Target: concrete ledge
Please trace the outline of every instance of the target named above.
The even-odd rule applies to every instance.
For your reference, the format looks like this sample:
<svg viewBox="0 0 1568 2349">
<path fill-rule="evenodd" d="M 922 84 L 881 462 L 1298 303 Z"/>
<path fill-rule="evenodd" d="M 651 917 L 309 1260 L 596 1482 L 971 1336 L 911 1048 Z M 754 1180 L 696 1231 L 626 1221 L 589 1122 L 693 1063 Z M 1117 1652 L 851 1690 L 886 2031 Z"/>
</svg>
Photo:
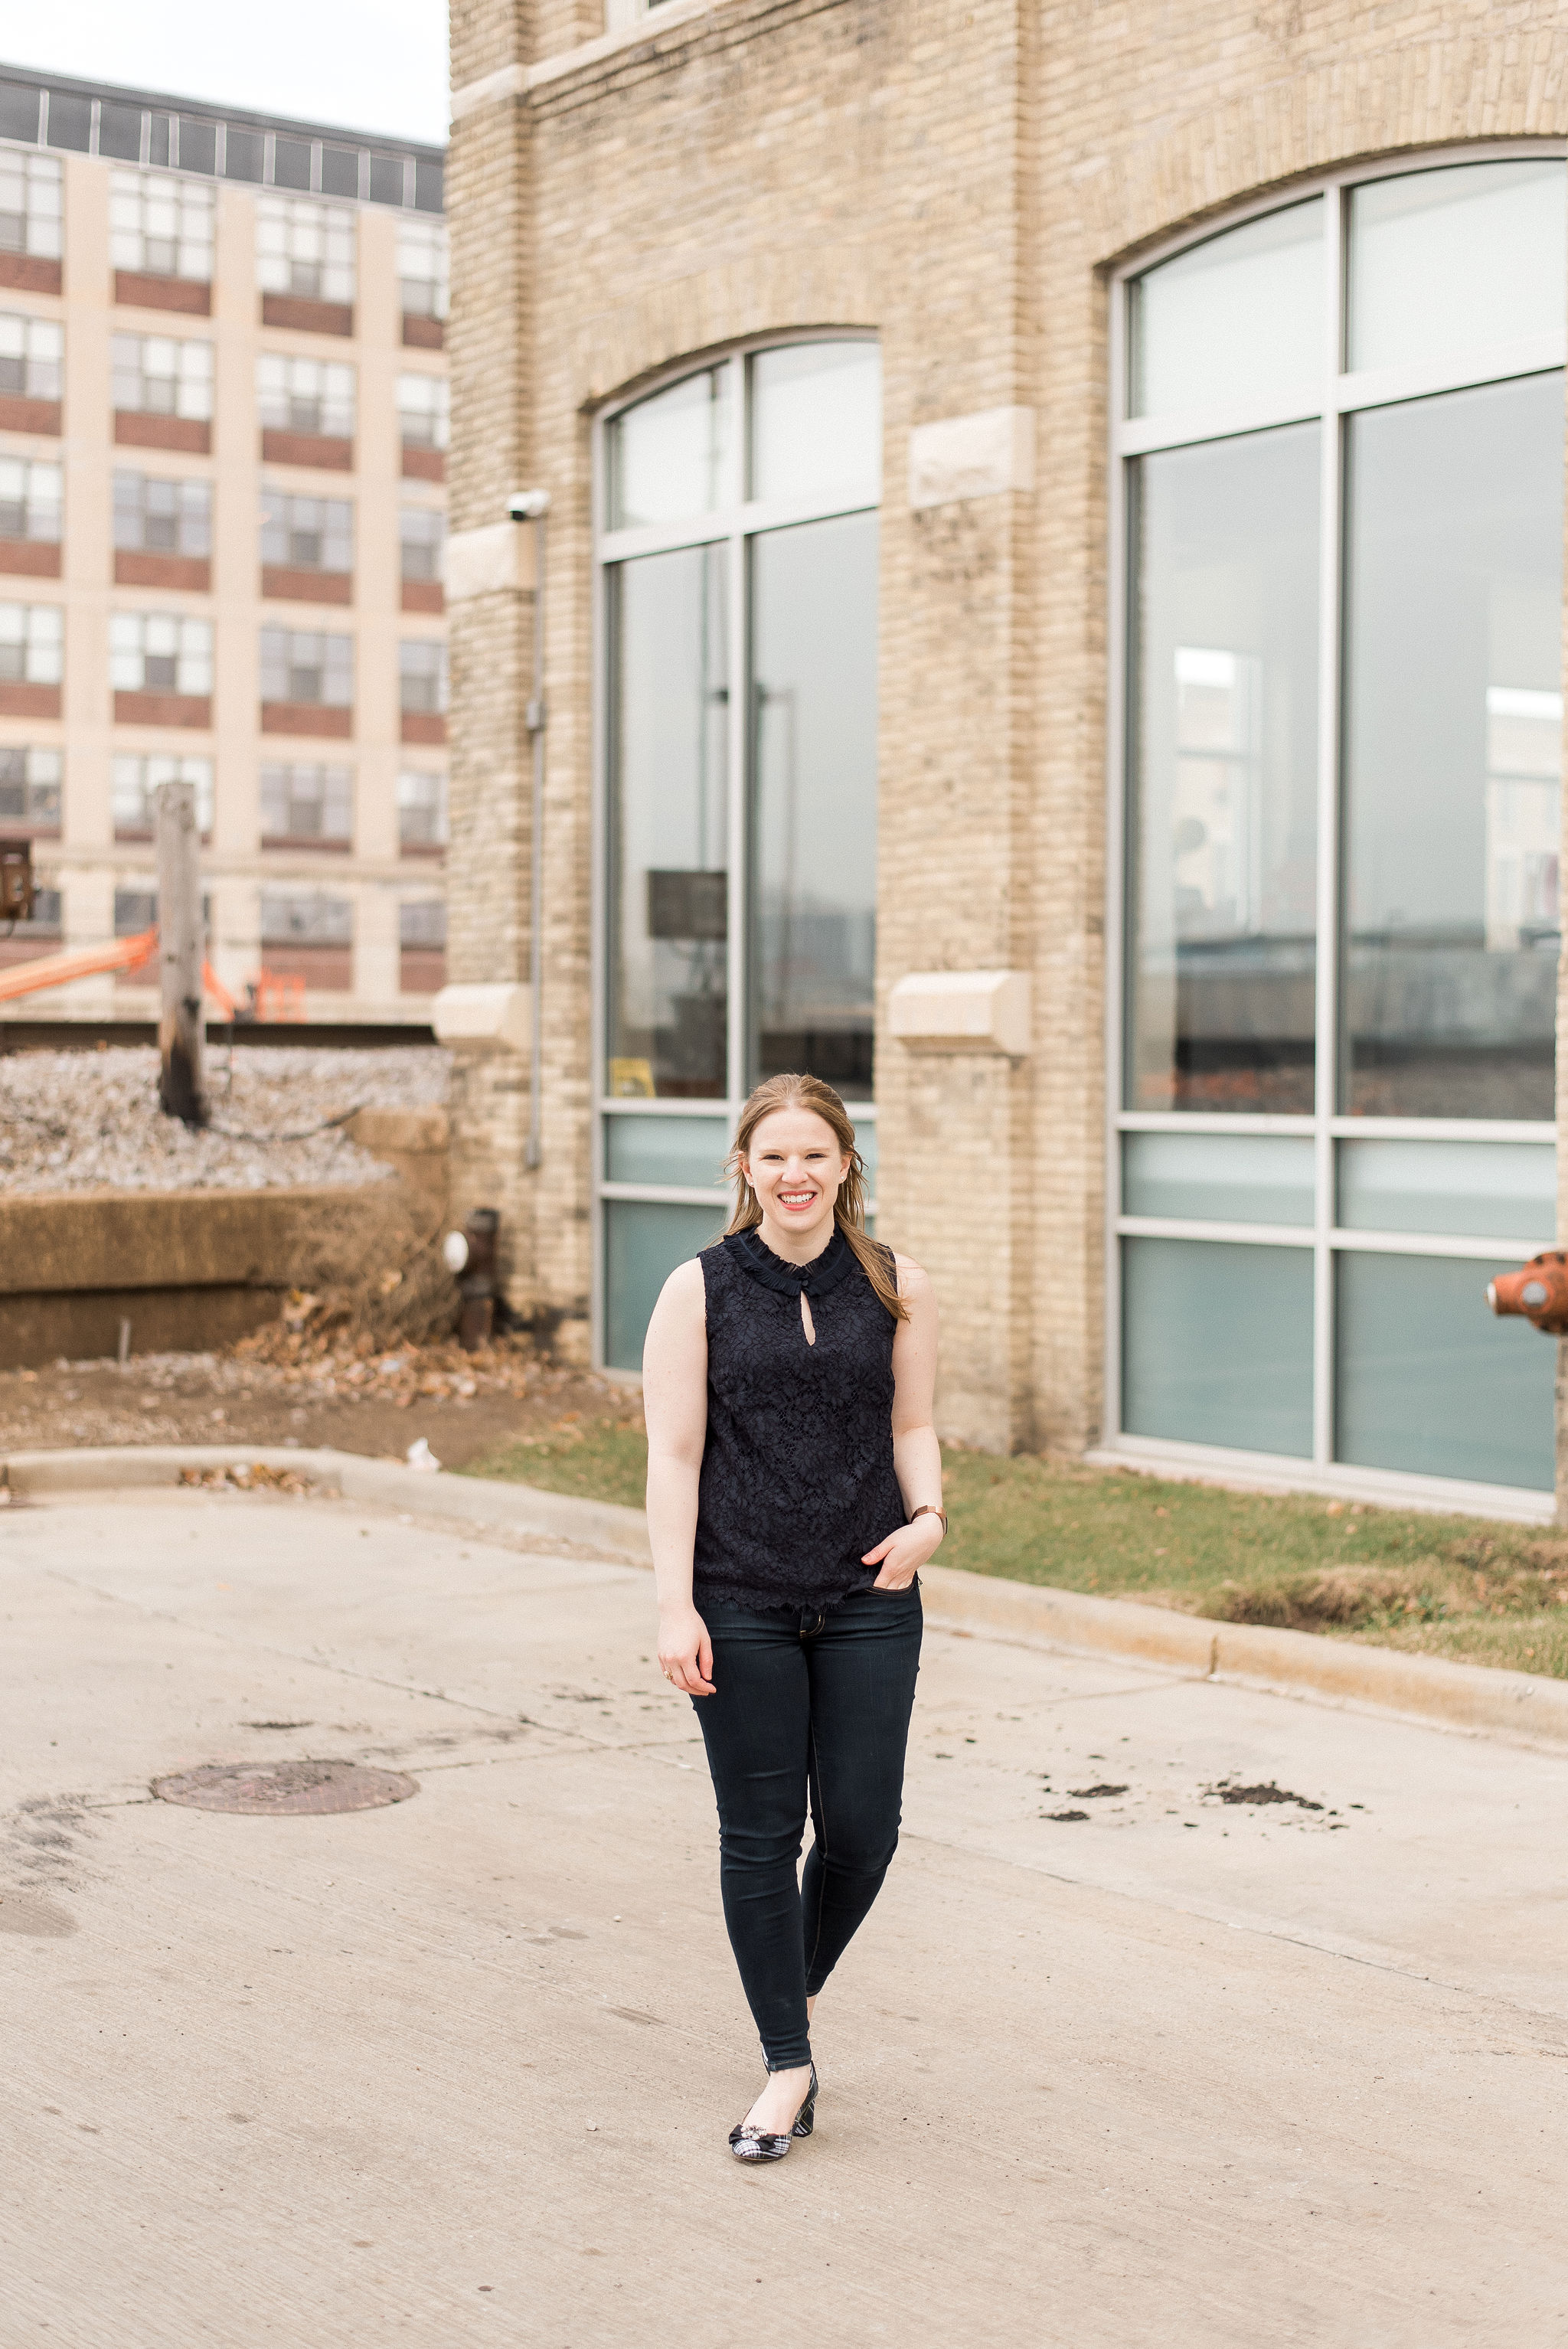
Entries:
<svg viewBox="0 0 1568 2349">
<path fill-rule="evenodd" d="M 314 1479 L 325 1492 L 347 1498 L 566 1541 L 645 1566 L 652 1565 L 643 1512 L 548 1492 L 540 1488 L 410 1469 L 404 1464 L 327 1448 L 230 1445 L 129 1446 L 19 1453 L 0 1456 L 0 1483 L 23 1500 L 34 1495 L 175 1485 L 183 1468 L 208 1470 L 255 1464 L 297 1471 Z"/>
<path fill-rule="evenodd" d="M 1568 1682 L 1422 1657 L 1304 1633 L 1217 1622 L 1158 1608 L 932 1566 L 922 1576 L 928 1616 L 939 1627 L 974 1635 L 1016 1639 L 1350 1706 L 1368 1707 L 1429 1724 L 1558 1746 L 1568 1745 Z M 645 1516 L 636 1509 L 444 1472 L 434 1475 L 337 1450 L 230 1445 L 133 1446 L 0 1454 L 0 1482 L 17 1496 L 175 1485 L 181 1470 L 253 1464 L 300 1470 L 344 1498 L 559 1540 L 645 1568 L 651 1564 Z"/>
<path fill-rule="evenodd" d="M 130 1321 L 133 1350 L 194 1350 L 228 1344 L 273 1317 L 289 1288 L 346 1285 L 407 1262 L 441 1221 L 445 1205 L 446 1152 L 428 1146 L 428 1130 L 422 1122 L 414 1131 L 415 1147 L 383 1154 L 407 1175 L 355 1185 L 325 1185 L 249 1191 L 88 1191 L 0 1197 L 0 1367 L 12 1369 L 51 1360 L 114 1355 L 122 1319 Z"/>
</svg>

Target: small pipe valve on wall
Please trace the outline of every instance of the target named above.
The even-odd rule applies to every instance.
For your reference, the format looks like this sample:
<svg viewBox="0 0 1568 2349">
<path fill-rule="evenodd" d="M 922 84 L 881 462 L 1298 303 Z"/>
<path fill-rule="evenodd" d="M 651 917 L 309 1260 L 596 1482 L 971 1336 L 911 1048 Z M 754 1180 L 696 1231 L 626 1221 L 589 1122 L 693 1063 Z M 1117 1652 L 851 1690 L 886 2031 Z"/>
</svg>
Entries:
<svg viewBox="0 0 1568 2349">
<path fill-rule="evenodd" d="M 498 1288 L 496 1274 L 496 1247 L 500 1216 L 495 1209 L 479 1208 L 471 1210 L 461 1231 L 451 1230 L 442 1242 L 442 1258 L 458 1281 L 462 1304 L 458 1333 L 460 1346 L 472 1352 L 489 1343 L 495 1327 Z"/>
<path fill-rule="evenodd" d="M 1562 1250 L 1547 1250 L 1534 1256 L 1521 1270 L 1499 1276 L 1487 1285 L 1487 1300 L 1494 1315 L 1524 1317 L 1546 1335 L 1568 1336 L 1568 1256 Z"/>
</svg>

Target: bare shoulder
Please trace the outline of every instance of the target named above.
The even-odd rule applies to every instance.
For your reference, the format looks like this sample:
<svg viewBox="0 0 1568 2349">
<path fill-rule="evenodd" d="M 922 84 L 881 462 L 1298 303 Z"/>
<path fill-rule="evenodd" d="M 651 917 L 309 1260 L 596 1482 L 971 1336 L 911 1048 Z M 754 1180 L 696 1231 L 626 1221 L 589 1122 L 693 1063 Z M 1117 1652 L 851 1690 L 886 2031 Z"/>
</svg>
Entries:
<svg viewBox="0 0 1568 2349">
<path fill-rule="evenodd" d="M 695 1311 L 700 1316 L 706 1312 L 706 1281 L 700 1258 L 693 1257 L 677 1266 L 666 1278 L 660 1295 L 660 1304 L 675 1310 L 684 1319 Z"/>
<path fill-rule="evenodd" d="M 894 1260 L 899 1295 L 907 1302 L 913 1303 L 922 1301 L 931 1297 L 933 1293 L 929 1278 L 922 1267 L 913 1258 L 895 1250 Z"/>
</svg>

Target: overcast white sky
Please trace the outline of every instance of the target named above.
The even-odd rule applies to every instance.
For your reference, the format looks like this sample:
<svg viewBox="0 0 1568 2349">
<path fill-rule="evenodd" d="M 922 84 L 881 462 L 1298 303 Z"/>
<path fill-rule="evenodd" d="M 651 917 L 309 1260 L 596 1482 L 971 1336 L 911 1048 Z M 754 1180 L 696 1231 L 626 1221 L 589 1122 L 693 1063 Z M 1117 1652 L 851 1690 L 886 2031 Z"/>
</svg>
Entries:
<svg viewBox="0 0 1568 2349">
<path fill-rule="evenodd" d="M 0 0 L 0 61 L 356 129 L 444 144 L 448 132 L 447 0 Z"/>
</svg>

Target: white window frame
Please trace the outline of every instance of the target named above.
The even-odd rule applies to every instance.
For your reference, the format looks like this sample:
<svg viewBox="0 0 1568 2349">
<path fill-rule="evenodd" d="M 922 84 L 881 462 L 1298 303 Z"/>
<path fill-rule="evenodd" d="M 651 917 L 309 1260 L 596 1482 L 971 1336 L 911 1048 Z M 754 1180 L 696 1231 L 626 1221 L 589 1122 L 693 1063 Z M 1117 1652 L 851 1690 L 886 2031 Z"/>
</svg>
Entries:
<svg viewBox="0 0 1568 2349">
<path fill-rule="evenodd" d="M 1358 372 L 1342 367 L 1348 192 L 1369 182 L 1465 164 L 1564 159 L 1568 141 L 1546 139 L 1425 150 L 1343 167 L 1249 202 L 1146 250 L 1110 278 L 1107 740 L 1105 1248 L 1104 1402 L 1100 1446 L 1089 1457 L 1276 1489 L 1281 1485 L 1381 1502 L 1551 1523 L 1556 1512 L 1552 1492 L 1350 1465 L 1333 1459 L 1336 1257 L 1353 1252 L 1518 1262 L 1555 1241 L 1550 1230 L 1534 1243 L 1471 1235 L 1432 1235 L 1341 1227 L 1335 1219 L 1336 1146 L 1341 1139 L 1554 1143 L 1553 1122 L 1356 1117 L 1338 1112 L 1337 950 L 1339 943 L 1344 420 L 1351 414 L 1421 397 L 1564 367 L 1568 336 L 1545 336 L 1495 349 L 1465 367 L 1428 364 Z M 1128 623 L 1127 460 L 1156 451 L 1307 421 L 1321 423 L 1315 1108 L 1309 1115 L 1130 1111 L 1121 1107 L 1125 1084 Z M 1142 1236 L 1311 1249 L 1314 1259 L 1313 1450 L 1309 1460 L 1132 1434 L 1122 1431 L 1121 1239 Z M 1223 408 L 1172 418 L 1129 418 L 1130 285 L 1153 267 L 1222 233 L 1318 196 L 1324 201 L 1325 341 L 1318 399 Z M 1137 1132 L 1311 1137 L 1315 1154 L 1314 1224 L 1289 1227 L 1129 1216 L 1122 1212 L 1122 1137 Z"/>
<path fill-rule="evenodd" d="M 132 274 L 168 276 L 188 283 L 211 284 L 213 274 L 215 235 L 215 189 L 211 183 L 170 171 L 120 165 L 111 170 L 109 190 L 111 266 Z M 176 265 L 172 271 L 150 270 L 147 255 L 149 208 L 161 202 L 172 205 L 176 215 Z M 135 206 L 135 224 L 116 222 L 117 209 Z M 138 249 L 134 260 L 120 257 L 132 240 Z"/>
</svg>

